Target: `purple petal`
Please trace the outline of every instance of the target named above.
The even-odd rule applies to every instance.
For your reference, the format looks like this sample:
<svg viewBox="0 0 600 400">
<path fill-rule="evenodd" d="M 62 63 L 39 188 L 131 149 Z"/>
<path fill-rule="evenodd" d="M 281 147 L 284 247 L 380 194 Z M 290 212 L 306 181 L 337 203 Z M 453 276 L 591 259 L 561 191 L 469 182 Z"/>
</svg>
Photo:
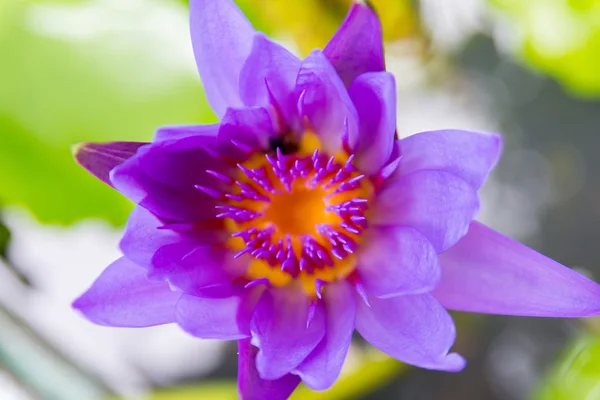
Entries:
<svg viewBox="0 0 600 400">
<path fill-rule="evenodd" d="M 238 386 L 241 400 L 262 400 L 266 399 L 273 400 L 285 400 L 290 396 L 300 382 L 300 378 L 296 375 L 288 374 L 279 379 L 273 380 L 265 380 L 260 377 L 256 368 L 256 357 L 258 349 L 252 345 L 249 339 L 238 340 Z"/>
<path fill-rule="evenodd" d="M 393 75 L 387 72 L 370 72 L 357 77 L 349 88 L 349 94 L 356 107 L 359 118 L 359 131 L 356 137 L 349 136 L 349 143 L 350 147 L 356 155 L 355 165 L 363 172 L 370 175 L 379 171 L 389 159 L 395 142 L 396 122 L 396 87 Z"/>
<path fill-rule="evenodd" d="M 350 10 L 345 20 L 323 51 L 347 86 L 358 76 L 366 72 L 375 72 L 385 70 L 382 30 L 379 19 L 375 12 L 368 4 L 361 2 L 355 2 Z"/>
<path fill-rule="evenodd" d="M 160 127 L 155 133 L 154 142 L 169 140 L 180 139 L 195 136 L 201 136 L 216 137 L 220 126 L 220 124 L 210 124 L 206 125 L 180 125 Z"/>
<path fill-rule="evenodd" d="M 270 138 L 276 136 L 275 130 L 271 115 L 265 108 L 259 107 L 252 108 L 243 108 L 239 109 L 229 108 L 221 121 L 221 126 L 217 138 L 217 148 L 219 152 L 235 160 L 245 160 L 250 156 L 251 152 L 246 152 L 235 144 L 240 143 L 247 147 L 252 151 L 260 152 L 268 149 Z"/>
<path fill-rule="evenodd" d="M 100 325 L 120 327 L 145 327 L 175 322 L 175 305 L 182 294 L 171 291 L 167 283 L 147 280 L 146 270 L 125 258 L 120 258 L 114 262 L 104 271 L 87 291 L 73 303 L 73 307 L 82 313 L 91 321 Z"/>
<path fill-rule="evenodd" d="M 75 159 L 80 165 L 97 178 L 107 184 L 112 185 L 109 179 L 109 172 L 115 167 L 121 164 L 136 153 L 139 147 L 148 144 L 144 142 L 109 142 L 107 143 L 80 143 L 73 148 L 73 155 Z"/>
<path fill-rule="evenodd" d="M 407 226 L 392 226 L 388 227 L 373 227 L 368 230 L 363 245 L 357 254 L 358 258 L 357 264 L 360 277 L 363 284 L 368 293 L 374 296 L 385 298 L 405 294 L 415 294 L 429 292 L 436 286 L 440 278 L 440 268 L 436 251 L 428 240 L 417 229 Z"/>
<path fill-rule="evenodd" d="M 261 377 L 265 379 L 279 379 L 294 369 L 309 355 L 322 339 L 325 333 L 325 321 L 323 308 L 320 304 L 316 307 L 314 318 L 307 328 L 307 322 L 309 311 L 309 301 L 299 285 L 287 286 L 289 287 L 268 289 L 257 304 L 251 324 L 252 342 L 260 348 L 257 358 L 257 368 Z"/>
<path fill-rule="evenodd" d="M 332 66 L 320 50 L 314 50 L 303 62 L 297 78 L 296 89 L 299 100 L 298 105 L 300 116 L 306 116 L 327 151 L 332 154 L 342 149 L 344 140 L 357 135 L 358 125 L 358 117 L 356 109 L 350 98 L 344 85 Z"/>
<path fill-rule="evenodd" d="M 467 232 L 469 224 L 477 213 L 479 208 L 479 202 L 476 190 L 463 180 L 452 174 L 441 171 L 419 171 L 387 181 L 382 190 L 377 196 L 369 222 L 376 225 L 400 225 L 413 227 L 418 230 L 431 242 L 438 253 L 442 252 L 452 246 Z"/>
<path fill-rule="evenodd" d="M 166 229 L 159 229 L 163 224 L 157 217 L 142 207 L 136 206 L 130 215 L 126 225 L 123 237 L 120 243 L 120 248 L 124 255 L 137 264 L 146 268 L 150 268 L 152 258 L 157 250 L 164 245 L 174 243 L 178 241 L 180 235 L 176 232 Z"/>
<path fill-rule="evenodd" d="M 265 287 L 256 287 L 248 290 L 240 290 L 232 296 L 224 297 L 197 297 L 184 294 L 177 304 L 177 322 L 186 332 L 203 339 L 235 340 L 250 337 L 249 325 L 255 305 Z"/>
<path fill-rule="evenodd" d="M 339 376 L 350 345 L 355 321 L 356 308 L 353 287 L 347 283 L 343 281 L 326 286 L 323 295 L 323 300 L 325 304 L 326 322 L 326 333 L 324 338 L 308 357 L 297 367 L 296 371 L 306 385 L 314 390 L 324 390 L 332 386 Z"/>
<path fill-rule="evenodd" d="M 185 242 L 192 248 L 196 246 L 207 245 L 225 242 L 228 238 L 228 234 L 224 230 L 205 228 L 198 224 L 172 224 L 166 223 L 141 206 L 137 206 L 130 215 L 122 238 L 120 242 L 120 248 L 125 256 L 139 265 L 151 269 L 152 259 L 159 248 L 171 244 Z M 167 226 L 172 226 L 179 230 L 168 229 Z"/>
<path fill-rule="evenodd" d="M 206 172 L 207 168 L 227 174 L 230 169 L 224 162 L 213 157 L 215 137 L 195 136 L 181 139 L 158 142 L 141 148 L 136 154 L 111 171 L 110 178 L 114 187 L 133 201 L 161 217 L 178 221 L 194 221 L 212 219 L 216 214 L 214 198 L 197 189 L 196 184 L 217 190 L 221 189 L 221 183 Z"/>
<path fill-rule="evenodd" d="M 403 362 L 423 368 L 450 371 L 458 371 L 464 368 L 465 360 L 459 355 L 455 353 L 447 354 L 455 339 L 455 327 L 451 317 L 432 295 L 427 294 L 400 296 L 388 299 L 381 299 L 370 297 L 371 308 L 362 301 L 357 301 L 356 328 L 363 338 L 385 353 Z"/>
<path fill-rule="evenodd" d="M 173 286 L 189 294 L 200 296 L 205 288 L 217 285 L 225 285 L 243 274 L 247 267 L 247 260 L 243 258 L 233 259 L 233 253 L 222 246 L 199 245 L 188 241 L 183 241 L 159 247 L 152 259 L 152 268 L 149 272 L 149 276 L 154 279 L 165 279 Z"/>
<path fill-rule="evenodd" d="M 440 170 L 453 174 L 471 184 L 475 189 L 482 186 L 492 168 L 496 165 L 502 150 L 502 139 L 499 135 L 457 130 L 441 130 L 437 131 L 424 132 L 410 136 L 400 141 L 403 158 L 397 173 L 403 175 L 422 170 Z"/>
<path fill-rule="evenodd" d="M 600 285 L 512 239 L 501 234 L 478 222 L 473 222 L 467 235 L 453 247 L 439 257 L 442 268 L 442 280 L 433 294 L 445 307 L 458 310 L 483 313 L 548 317 L 586 317 L 600 314 Z"/>
<path fill-rule="evenodd" d="M 245 61 L 250 53 L 252 46 L 252 42 L 255 31 L 249 22 L 232 0 L 190 0 L 190 28 L 193 47 L 197 65 L 208 101 L 216 115 L 220 117 L 224 115 L 227 107 L 240 107 L 244 105 L 238 92 L 240 73 Z"/>
<path fill-rule="evenodd" d="M 180 138 L 154 143 L 148 147 L 148 154 L 140 158 L 140 164 L 144 172 L 155 180 L 180 190 L 195 189 L 195 185 L 200 185 L 218 188 L 216 179 L 204 171 L 208 169 L 224 172 L 229 172 L 228 164 L 215 155 L 216 136 L 191 136 L 186 138 Z"/>
<path fill-rule="evenodd" d="M 297 114 L 296 99 L 294 95 L 295 82 L 300 68 L 301 61 L 286 49 L 270 40 L 261 33 L 257 33 L 254 37 L 253 48 L 242 70 L 240 78 L 240 94 L 242 99 L 247 106 L 258 106 L 273 109 L 280 116 L 287 127 L 291 127 L 296 131 L 302 128 Z"/>
</svg>

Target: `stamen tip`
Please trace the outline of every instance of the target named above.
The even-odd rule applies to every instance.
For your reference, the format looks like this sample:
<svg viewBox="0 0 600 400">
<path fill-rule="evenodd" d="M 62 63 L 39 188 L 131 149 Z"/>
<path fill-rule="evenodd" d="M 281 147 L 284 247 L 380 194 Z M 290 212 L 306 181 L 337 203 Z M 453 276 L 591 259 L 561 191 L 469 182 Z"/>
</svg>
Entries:
<svg viewBox="0 0 600 400">
<path fill-rule="evenodd" d="M 266 278 L 258 278 L 260 279 L 256 279 L 249 282 L 243 287 L 246 288 L 250 288 L 258 285 L 265 284 L 269 284 L 269 280 Z"/>
<path fill-rule="evenodd" d="M 315 282 L 316 295 L 318 299 L 322 299 L 322 291 L 323 287 L 328 283 L 320 279 L 316 279 Z"/>
<path fill-rule="evenodd" d="M 194 188 L 201 191 L 211 197 L 212 197 L 216 199 L 222 199 L 224 194 L 217 190 L 200 185 L 194 185 Z"/>
<path fill-rule="evenodd" d="M 355 289 L 365 304 L 369 307 L 371 307 L 371 305 L 369 301 L 368 296 L 364 287 L 359 281 L 355 281 L 354 284 Z"/>
</svg>

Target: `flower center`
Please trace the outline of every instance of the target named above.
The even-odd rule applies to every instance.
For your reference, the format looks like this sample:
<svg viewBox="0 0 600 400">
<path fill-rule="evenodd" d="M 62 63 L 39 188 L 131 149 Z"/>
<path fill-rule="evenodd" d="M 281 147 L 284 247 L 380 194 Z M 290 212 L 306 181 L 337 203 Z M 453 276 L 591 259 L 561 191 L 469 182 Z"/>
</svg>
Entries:
<svg viewBox="0 0 600 400">
<path fill-rule="evenodd" d="M 311 154 L 298 153 L 285 155 L 279 150 L 275 154 L 255 155 L 238 166 L 241 172 L 235 181 L 230 181 L 230 191 L 224 195 L 225 205 L 216 206 L 222 211 L 217 217 L 226 219 L 226 224 L 233 237 L 229 244 L 238 251 L 235 257 L 250 256 L 251 260 L 247 275 L 250 284 L 269 282 L 273 285 L 280 286 L 286 285 L 294 280 L 299 280 L 308 294 L 320 296 L 320 288 L 323 284 L 347 277 L 355 268 L 354 254 L 359 245 L 362 231 L 367 227 L 366 212 L 373 187 L 366 177 L 358 172 L 352 163 L 353 157 L 344 155 L 331 156 L 317 149 Z"/>
<path fill-rule="evenodd" d="M 325 203 L 323 199 L 327 192 L 318 187 L 313 190 L 301 187 L 289 193 L 285 192 L 271 197 L 271 202 L 266 209 L 264 219 L 272 222 L 272 224 L 280 232 L 294 236 L 313 235 L 317 235 L 316 226 L 326 220 Z"/>
</svg>

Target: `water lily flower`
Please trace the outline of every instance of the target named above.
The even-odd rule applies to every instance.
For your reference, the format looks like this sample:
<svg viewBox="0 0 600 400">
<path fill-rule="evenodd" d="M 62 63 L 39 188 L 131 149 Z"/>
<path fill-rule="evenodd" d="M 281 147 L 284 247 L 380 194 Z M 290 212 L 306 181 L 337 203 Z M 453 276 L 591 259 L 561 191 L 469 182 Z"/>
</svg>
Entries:
<svg viewBox="0 0 600 400">
<path fill-rule="evenodd" d="M 122 327 L 144 327 L 174 322 L 199 339 L 239 340 L 239 391 L 243 399 L 285 399 L 301 381 L 314 390 L 328 389 L 339 375 L 355 329 L 376 348 L 405 363 L 428 369 L 459 371 L 466 365 L 462 356 L 450 350 L 455 340 L 455 326 L 447 309 L 494 314 L 559 317 L 582 317 L 600 314 L 600 285 L 474 220 L 479 208 L 478 190 L 500 157 L 502 142 L 498 135 L 456 130 L 430 131 L 397 140 L 395 80 L 385 69 L 380 23 L 367 3 L 357 2 L 324 50 L 315 50 L 302 60 L 254 29 L 231 0 L 190 0 L 192 45 L 208 100 L 220 120 L 219 124 L 160 127 L 151 143 L 117 142 L 79 145 L 74 156 L 90 172 L 138 204 L 129 219 L 120 246 L 124 256 L 111 264 L 73 306 L 94 323 Z"/>
</svg>

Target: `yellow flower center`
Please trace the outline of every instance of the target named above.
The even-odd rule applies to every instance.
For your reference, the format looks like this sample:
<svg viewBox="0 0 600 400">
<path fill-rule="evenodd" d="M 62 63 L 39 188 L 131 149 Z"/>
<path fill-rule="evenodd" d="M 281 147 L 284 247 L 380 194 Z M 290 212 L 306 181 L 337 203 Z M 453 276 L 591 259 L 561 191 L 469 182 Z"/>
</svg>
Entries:
<svg viewBox="0 0 600 400">
<path fill-rule="evenodd" d="M 229 245 L 238 252 L 236 256 L 251 257 L 246 278 L 251 282 L 268 282 L 276 286 L 284 286 L 296 280 L 300 282 L 308 295 L 320 296 L 319 290 L 323 284 L 347 277 L 355 268 L 355 253 L 360 243 L 361 235 L 367 224 L 365 214 L 373 188 L 367 177 L 360 174 L 352 164 L 352 157 L 343 152 L 334 156 L 318 150 L 318 142 L 313 134 L 306 134 L 296 153 L 287 156 L 278 151 L 274 154 L 256 154 L 239 166 L 241 172 L 226 197 L 226 204 L 219 207 L 223 212 L 218 217 L 226 219 L 226 226 L 233 236 Z"/>
<path fill-rule="evenodd" d="M 317 235 L 316 225 L 324 222 L 328 216 L 324 209 L 327 203 L 323 199 L 327 192 L 319 188 L 311 190 L 304 187 L 300 187 L 295 189 L 290 193 L 284 192 L 279 195 L 271 196 L 271 203 L 265 209 L 265 214 L 264 219 L 271 222 L 277 231 L 297 237 L 304 235 Z"/>
</svg>

